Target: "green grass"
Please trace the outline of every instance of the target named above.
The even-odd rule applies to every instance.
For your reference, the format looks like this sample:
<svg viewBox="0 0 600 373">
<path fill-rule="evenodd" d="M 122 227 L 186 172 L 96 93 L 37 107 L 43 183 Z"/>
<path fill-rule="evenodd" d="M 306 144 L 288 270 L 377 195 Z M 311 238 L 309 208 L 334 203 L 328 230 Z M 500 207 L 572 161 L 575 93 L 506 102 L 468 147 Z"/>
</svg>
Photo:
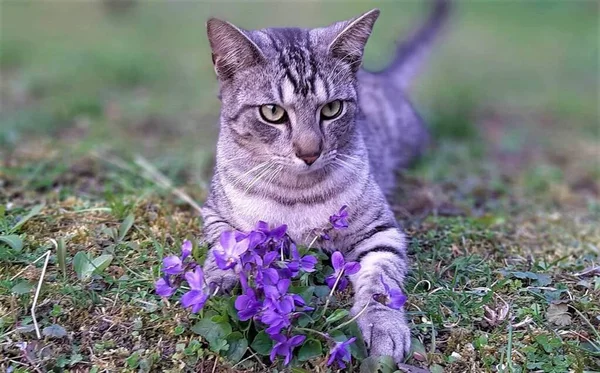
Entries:
<svg viewBox="0 0 600 373">
<path fill-rule="evenodd" d="M 200 204 L 206 196 L 218 117 L 217 89 L 203 25 L 209 15 L 222 16 L 245 28 L 289 24 L 315 26 L 352 16 L 376 6 L 383 12 L 367 50 L 366 66 L 383 66 L 390 56 L 393 41 L 417 22 L 423 14 L 418 2 L 363 2 L 340 6 L 339 2 L 286 3 L 277 7 L 267 3 L 142 2 L 124 14 L 111 14 L 98 3 L 12 1 L 1 3 L 0 72 L 0 236 L 12 236 L 14 248 L 0 242 L 0 369 L 12 366 L 23 372 L 56 367 L 74 371 L 212 371 L 232 371 L 227 363 L 210 352 L 205 341 L 190 329 L 197 319 L 177 304 L 161 301 L 152 290 L 163 256 L 176 252 L 183 239 L 200 236 L 201 222 L 196 211 L 161 185 L 134 158 L 140 154 Z M 414 90 L 414 102 L 431 125 L 434 141 L 431 151 L 403 175 L 394 208 L 411 238 L 411 273 L 406 284 L 414 353 L 407 362 L 437 372 L 583 372 L 600 371 L 600 273 L 581 274 L 600 263 L 600 121 L 598 117 L 598 4 L 593 2 L 462 2 L 455 11 L 453 23 Z M 44 260 L 29 265 L 48 250 L 52 252 L 35 313 L 42 330 L 57 324 L 68 333 L 63 338 L 54 326 L 42 340 L 36 339 L 29 310 Z M 74 266 L 77 253 L 114 256 L 109 267 L 81 281 Z M 135 222 L 122 239 L 112 233 L 132 213 Z M 233 371 L 265 370 L 260 361 L 252 357 Z M 22 225 L 18 222 L 42 201 L 45 207 Z M 52 240 L 64 240 L 64 268 Z M 321 368 L 325 361 L 314 361 L 304 366 L 309 372 Z M 30 342 L 26 355 L 18 349 L 18 342 Z"/>
</svg>

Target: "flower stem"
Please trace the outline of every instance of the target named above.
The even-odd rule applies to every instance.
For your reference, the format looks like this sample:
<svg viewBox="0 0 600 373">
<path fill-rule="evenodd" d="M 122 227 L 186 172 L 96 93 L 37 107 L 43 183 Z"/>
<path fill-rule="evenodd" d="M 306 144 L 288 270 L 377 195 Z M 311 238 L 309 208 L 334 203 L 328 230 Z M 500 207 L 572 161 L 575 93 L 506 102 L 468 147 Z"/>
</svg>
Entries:
<svg viewBox="0 0 600 373">
<path fill-rule="evenodd" d="M 301 331 L 303 331 L 319 335 L 320 336 L 329 341 L 332 340 L 330 341 L 334 340 L 327 334 L 313 329 L 307 328 L 297 327 L 294 329 Z"/>
<path fill-rule="evenodd" d="M 370 304 L 371 300 L 369 298 L 369 300 L 367 303 L 360 312 L 359 312 L 353 317 L 349 320 L 331 329 L 331 332 L 342 328 L 348 325 L 353 322 L 361 316 L 367 309 Z"/>
<path fill-rule="evenodd" d="M 311 242 L 308 247 L 308 251 L 309 250 L 313 247 L 312 246 L 316 241 L 319 237 L 318 233 L 313 240 Z"/>
<path fill-rule="evenodd" d="M 331 298 L 332 297 L 334 292 L 337 287 L 339 282 L 343 275 L 344 271 L 344 269 L 342 269 L 338 275 L 334 284 L 328 296 L 323 310 L 321 314 L 321 318 L 324 317 L 325 313 L 328 308 Z"/>
</svg>

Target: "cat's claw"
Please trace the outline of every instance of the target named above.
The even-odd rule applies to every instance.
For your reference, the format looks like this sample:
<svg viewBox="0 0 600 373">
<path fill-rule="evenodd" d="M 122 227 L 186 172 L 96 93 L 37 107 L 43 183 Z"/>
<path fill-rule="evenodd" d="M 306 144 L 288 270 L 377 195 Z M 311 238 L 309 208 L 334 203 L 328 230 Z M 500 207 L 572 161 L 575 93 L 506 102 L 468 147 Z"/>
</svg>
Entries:
<svg viewBox="0 0 600 373">
<path fill-rule="evenodd" d="M 379 303 L 370 305 L 357 320 L 358 325 L 362 333 L 364 341 L 369 349 L 371 356 L 392 356 L 397 364 L 401 364 L 410 351 L 411 339 L 410 330 L 406 322 L 404 312 L 392 309 Z M 355 305 L 352 310 L 352 314 L 356 314 L 362 310 L 364 306 Z"/>
</svg>

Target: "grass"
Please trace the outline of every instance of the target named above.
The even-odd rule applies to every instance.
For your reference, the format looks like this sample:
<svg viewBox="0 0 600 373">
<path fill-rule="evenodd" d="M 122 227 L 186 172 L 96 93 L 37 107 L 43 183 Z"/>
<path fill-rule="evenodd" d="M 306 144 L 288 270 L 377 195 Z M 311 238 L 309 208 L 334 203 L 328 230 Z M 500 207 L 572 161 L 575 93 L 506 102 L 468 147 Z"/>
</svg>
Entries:
<svg viewBox="0 0 600 373">
<path fill-rule="evenodd" d="M 175 195 L 135 160 L 142 156 L 193 199 L 201 203 L 206 195 L 215 136 L 218 100 L 202 22 L 210 14 L 220 15 L 244 26 L 301 24 L 313 26 L 353 15 L 377 5 L 383 13 L 367 51 L 367 66 L 381 66 L 389 58 L 391 42 L 423 14 L 417 3 L 356 3 L 340 8 L 337 2 L 288 3 L 280 9 L 266 4 L 144 3 L 120 14 L 109 12 L 98 3 L 3 2 L 0 45 L 0 98 L 0 236 L 11 236 L 11 245 L 0 243 L 0 368 L 24 372 L 45 370 L 110 371 L 264 371 L 263 363 L 252 357 L 234 369 L 209 351 L 204 341 L 190 329 L 196 319 L 176 304 L 161 301 L 152 290 L 163 256 L 175 252 L 184 239 L 200 236 L 201 221 L 195 209 Z M 452 27 L 415 89 L 415 101 L 430 123 L 435 140 L 430 153 L 403 174 L 394 207 L 411 238 L 411 272 L 406 287 L 414 353 L 407 363 L 437 372 L 585 372 L 600 371 L 600 187 L 598 93 L 598 4 L 593 2 L 460 2 Z M 73 266 L 84 253 L 96 258 L 107 253 L 113 258 L 107 267 L 82 280 Z M 45 260 L 31 264 L 50 249 L 51 255 L 35 312 L 44 338 L 37 340 L 29 310 Z M 122 237 L 114 234 L 131 215 L 135 221 Z M 307 371 L 325 371 L 323 361 L 306 364 Z M 42 209 L 23 223 L 23 218 L 42 202 Z M 57 250 L 52 240 L 64 243 L 64 250 Z M 21 342 L 29 343 L 23 352 L 17 345 Z"/>
</svg>

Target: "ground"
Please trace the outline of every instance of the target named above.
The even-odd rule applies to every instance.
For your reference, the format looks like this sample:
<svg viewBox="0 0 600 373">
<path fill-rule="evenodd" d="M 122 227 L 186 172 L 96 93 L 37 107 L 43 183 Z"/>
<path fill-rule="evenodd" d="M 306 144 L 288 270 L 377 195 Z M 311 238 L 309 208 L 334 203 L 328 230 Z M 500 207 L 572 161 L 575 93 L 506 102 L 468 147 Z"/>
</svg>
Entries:
<svg viewBox="0 0 600 373">
<path fill-rule="evenodd" d="M 140 3 L 130 8 L 98 3 L 3 2 L 0 66 L 0 296 L 0 368 L 34 372 L 63 367 L 71 371 L 262 371 L 265 364 L 253 358 L 234 368 L 205 350 L 201 338 L 189 329 L 196 319 L 177 304 L 161 300 L 152 290 L 163 256 L 176 252 L 183 239 L 200 236 L 201 221 L 193 202 L 201 204 L 206 194 L 217 127 L 216 85 L 202 25 L 208 14 L 221 15 L 244 26 L 299 24 L 313 26 L 349 17 L 376 5 L 364 3 L 341 8 L 338 3 L 287 4 L 281 8 L 254 4 Z M 598 2 L 464 2 L 457 8 L 450 28 L 414 89 L 415 103 L 430 124 L 434 140 L 430 151 L 416 165 L 403 172 L 394 209 L 410 237 L 411 271 L 405 289 L 409 296 L 407 307 L 413 339 L 413 353 L 406 363 L 436 372 L 588 372 L 600 370 L 600 122 L 598 112 Z M 417 3 L 377 3 L 383 12 L 367 51 L 366 65 L 374 68 L 386 63 L 393 41 L 423 15 Z M 78 266 L 77 253 L 114 256 L 108 267 L 89 277 Z M 37 340 L 30 311 L 45 259 L 32 263 L 50 249 L 51 254 L 34 312 L 43 336 Z M 322 360 L 305 365 L 309 371 L 326 371 Z"/>
</svg>

